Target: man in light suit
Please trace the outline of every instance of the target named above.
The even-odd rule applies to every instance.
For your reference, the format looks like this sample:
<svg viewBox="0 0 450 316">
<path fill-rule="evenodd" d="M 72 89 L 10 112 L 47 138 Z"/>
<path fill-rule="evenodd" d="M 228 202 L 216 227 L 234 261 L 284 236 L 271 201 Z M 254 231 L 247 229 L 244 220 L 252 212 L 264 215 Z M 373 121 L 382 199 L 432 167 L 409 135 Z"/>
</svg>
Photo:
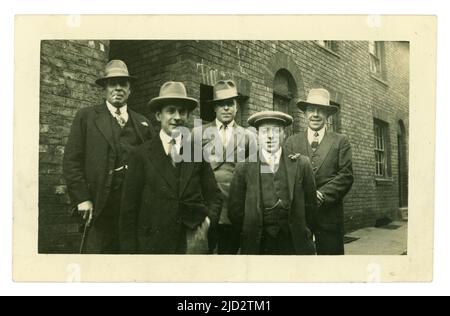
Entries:
<svg viewBox="0 0 450 316">
<path fill-rule="evenodd" d="M 339 108 L 331 104 L 329 91 L 322 89 L 312 89 L 309 94 L 307 100 L 298 103 L 299 108 L 305 112 L 308 124 L 308 128 L 305 132 L 291 136 L 286 143 L 286 149 L 292 154 L 298 153 L 308 156 L 312 162 L 317 188 L 317 196 L 319 204 L 318 219 L 318 225 L 315 236 L 318 255 L 344 255 L 344 220 L 343 199 L 351 188 L 354 181 L 352 166 L 352 155 L 351 146 L 347 136 L 342 134 L 327 131 L 326 126 L 327 118 L 337 112 Z"/>
<path fill-rule="evenodd" d="M 149 102 L 150 109 L 156 113 L 156 118 L 161 124 L 160 134 L 130 153 L 129 169 L 125 180 L 120 221 L 120 230 L 121 252 L 128 254 L 208 254 L 207 236 L 210 223 L 218 221 L 222 201 L 214 175 L 208 163 L 194 161 L 193 153 L 196 145 L 191 142 L 190 131 L 186 127 L 189 115 L 198 105 L 197 100 L 188 97 L 185 86 L 180 82 L 167 82 L 160 88 L 160 95 Z"/>
<path fill-rule="evenodd" d="M 154 132 L 150 122 L 143 116 L 130 109 L 126 104 L 131 92 L 131 84 L 136 78 L 129 75 L 127 67 L 123 61 L 113 60 L 106 65 L 105 75 L 95 82 L 104 88 L 106 101 L 96 106 L 84 108 L 78 111 L 73 122 L 68 141 L 66 145 L 63 166 L 64 177 L 68 188 L 68 192 L 75 209 L 84 217 L 90 227 L 88 237 L 82 252 L 90 254 L 115 254 L 119 252 L 119 226 L 120 200 L 122 193 L 122 185 L 127 169 L 129 153 L 132 149 L 153 137 Z"/>
<path fill-rule="evenodd" d="M 249 124 L 258 129 L 258 138 L 260 150 L 257 159 L 251 157 L 244 163 L 239 163 L 236 169 L 230 189 L 229 202 L 229 219 L 242 234 L 241 254 L 249 255 L 315 255 L 315 249 L 312 234 L 315 228 L 317 207 L 316 190 L 312 168 L 308 158 L 301 155 L 289 155 L 282 147 L 285 135 L 285 128 L 293 123 L 293 118 L 285 113 L 273 111 L 266 111 L 255 114 L 249 118 Z"/>
<path fill-rule="evenodd" d="M 240 236 L 238 232 L 231 223 L 228 217 L 228 204 L 229 188 L 235 169 L 236 164 L 239 160 L 244 161 L 247 156 L 252 145 L 256 148 L 256 142 L 253 135 L 245 129 L 237 124 L 235 120 L 236 115 L 239 109 L 237 88 L 235 82 L 231 80 L 220 80 L 213 86 L 213 99 L 208 102 L 216 117 L 214 121 L 201 127 L 202 130 L 194 129 L 194 135 L 201 133 L 205 160 L 210 163 L 222 194 L 224 203 L 221 212 L 220 218 L 218 223 L 213 223 L 210 232 L 209 241 L 211 254 L 216 251 L 219 254 L 235 254 L 238 252 L 240 243 Z"/>
</svg>

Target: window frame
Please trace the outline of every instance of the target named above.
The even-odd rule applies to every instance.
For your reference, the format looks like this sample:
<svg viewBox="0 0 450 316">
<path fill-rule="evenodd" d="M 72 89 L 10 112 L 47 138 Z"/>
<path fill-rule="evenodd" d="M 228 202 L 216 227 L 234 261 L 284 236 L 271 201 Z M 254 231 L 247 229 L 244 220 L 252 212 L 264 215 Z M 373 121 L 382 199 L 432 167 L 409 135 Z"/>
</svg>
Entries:
<svg viewBox="0 0 450 316">
<path fill-rule="evenodd" d="M 389 145 L 390 147 L 389 134 L 389 124 L 386 122 L 379 119 L 374 118 L 374 146 L 375 178 L 388 180 L 391 178 L 390 161 L 390 152 Z"/>
</svg>

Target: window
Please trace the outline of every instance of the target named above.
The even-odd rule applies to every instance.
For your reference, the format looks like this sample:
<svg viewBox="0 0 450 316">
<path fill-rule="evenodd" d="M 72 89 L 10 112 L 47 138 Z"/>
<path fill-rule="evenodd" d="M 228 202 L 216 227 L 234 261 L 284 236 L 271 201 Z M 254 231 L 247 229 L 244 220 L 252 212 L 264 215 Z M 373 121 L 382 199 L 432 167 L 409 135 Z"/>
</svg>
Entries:
<svg viewBox="0 0 450 316">
<path fill-rule="evenodd" d="M 292 126 L 288 127 L 286 130 L 287 135 L 291 135 L 300 131 L 300 122 L 298 118 L 300 110 L 295 106 L 295 99 L 297 95 L 297 87 L 294 79 L 291 73 L 285 69 L 280 69 L 275 75 L 273 85 L 273 109 L 276 111 L 280 111 L 286 113 L 290 115 L 294 118 L 294 122 Z"/>
<path fill-rule="evenodd" d="M 324 40 L 319 40 L 318 39 L 317 44 L 325 48 L 334 52 L 338 51 L 337 50 L 337 45 L 336 41 Z"/>
<path fill-rule="evenodd" d="M 369 42 L 370 63 L 370 67 L 371 73 L 376 75 L 380 77 L 382 76 L 382 42 L 372 41 Z"/>
<path fill-rule="evenodd" d="M 328 117 L 327 122 L 327 130 L 333 132 L 340 132 L 340 121 L 339 110 L 338 112 Z M 339 107 L 341 106 L 337 103 L 333 101 L 331 101 L 331 104 Z"/>
<path fill-rule="evenodd" d="M 390 176 L 389 167 L 389 153 L 388 128 L 388 124 L 380 120 L 376 119 L 374 121 L 374 139 L 375 161 L 375 175 L 380 178 L 387 178 Z"/>
</svg>

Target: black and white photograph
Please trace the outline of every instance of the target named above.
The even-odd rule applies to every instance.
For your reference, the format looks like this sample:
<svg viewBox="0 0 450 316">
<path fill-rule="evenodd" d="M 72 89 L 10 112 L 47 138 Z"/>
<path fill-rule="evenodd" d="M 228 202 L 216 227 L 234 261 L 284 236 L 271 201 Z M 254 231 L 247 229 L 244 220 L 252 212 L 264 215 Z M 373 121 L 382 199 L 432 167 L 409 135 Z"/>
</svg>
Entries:
<svg viewBox="0 0 450 316">
<path fill-rule="evenodd" d="M 411 124 L 419 109 L 411 106 L 411 68 L 419 64 L 412 56 L 413 36 L 376 36 L 368 31 L 367 37 L 324 35 L 309 28 L 300 36 L 258 37 L 236 36 L 236 40 L 220 33 L 214 38 L 205 38 L 194 31 L 187 36 L 169 37 L 134 34 L 131 24 L 127 36 L 87 34 L 34 38 L 38 62 L 33 78 L 38 78 L 38 117 L 34 117 L 38 153 L 35 153 L 37 205 L 32 224 L 34 254 L 41 258 L 69 258 L 73 260 L 133 260 L 136 265 L 153 259 L 166 266 L 165 275 L 181 260 L 237 265 L 246 260 L 256 260 L 258 274 L 264 264 L 274 270 L 273 264 L 281 259 L 308 265 L 307 259 L 326 266 L 328 260 L 340 260 L 339 265 L 371 258 L 362 270 L 375 269 L 375 279 L 390 269 L 397 269 L 410 258 L 411 240 L 418 234 L 407 219 L 421 217 L 411 199 Z M 86 16 L 71 16 L 64 21 L 69 28 L 84 28 Z M 379 18 L 365 19 L 366 28 L 382 27 Z M 388 270 L 374 257 L 394 261 Z M 248 274 L 229 277 L 238 280 L 256 279 Z M 422 28 L 411 22 L 411 33 Z M 243 23 L 238 19 L 223 17 L 236 24 Z M 385 25 L 396 25 L 393 17 Z M 111 280 L 125 281 L 130 279 L 117 277 Z M 423 17 L 424 25 L 433 22 Z M 355 280 L 365 277 L 355 273 Z M 427 230 L 425 243 L 432 232 Z M 425 192 L 422 198 L 432 198 Z"/>
</svg>

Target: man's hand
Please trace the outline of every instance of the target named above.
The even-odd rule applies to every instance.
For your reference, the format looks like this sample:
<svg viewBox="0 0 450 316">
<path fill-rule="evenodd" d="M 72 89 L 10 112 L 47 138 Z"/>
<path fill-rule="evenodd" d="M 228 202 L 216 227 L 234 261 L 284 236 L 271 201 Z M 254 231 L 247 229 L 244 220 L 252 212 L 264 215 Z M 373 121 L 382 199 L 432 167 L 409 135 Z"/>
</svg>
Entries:
<svg viewBox="0 0 450 316">
<path fill-rule="evenodd" d="M 319 191 L 317 191 L 317 195 L 318 205 L 320 207 L 322 206 L 325 200 L 324 195 Z"/>
<path fill-rule="evenodd" d="M 195 233 L 194 238 L 197 241 L 206 240 L 208 235 L 208 231 L 210 226 L 211 221 L 210 220 L 207 216 L 201 226 L 198 227 Z"/>
<path fill-rule="evenodd" d="M 79 204 L 78 205 L 78 211 L 83 218 L 83 219 L 87 221 L 86 223 L 88 227 L 90 226 L 93 216 L 93 211 L 94 209 L 92 201 L 85 201 Z"/>
</svg>

